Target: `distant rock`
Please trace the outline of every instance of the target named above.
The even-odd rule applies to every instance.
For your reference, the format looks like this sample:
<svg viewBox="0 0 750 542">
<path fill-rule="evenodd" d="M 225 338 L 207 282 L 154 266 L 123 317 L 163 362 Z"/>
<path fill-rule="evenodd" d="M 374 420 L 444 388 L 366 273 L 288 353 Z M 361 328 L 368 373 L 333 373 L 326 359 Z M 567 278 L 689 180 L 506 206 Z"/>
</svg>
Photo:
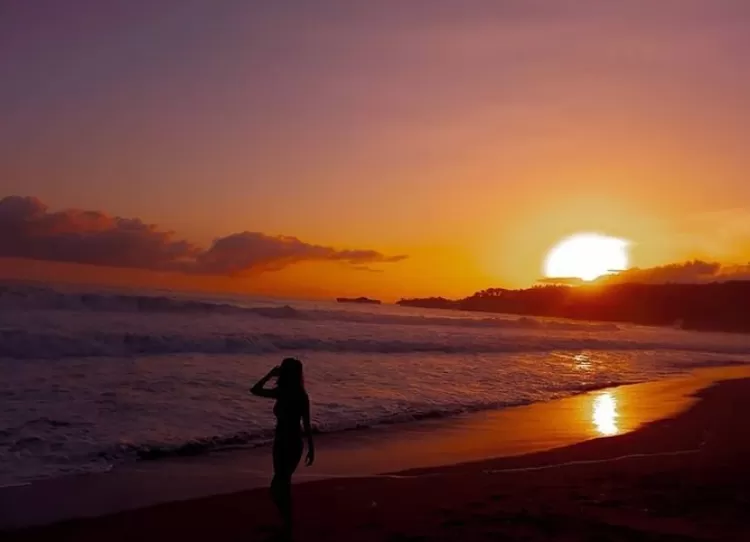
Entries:
<svg viewBox="0 0 750 542">
<path fill-rule="evenodd" d="M 336 299 L 338 303 L 347 303 L 370 304 L 374 304 L 378 305 L 382 303 L 380 300 L 368 298 L 367 297 L 349 298 L 340 297 Z"/>
</svg>

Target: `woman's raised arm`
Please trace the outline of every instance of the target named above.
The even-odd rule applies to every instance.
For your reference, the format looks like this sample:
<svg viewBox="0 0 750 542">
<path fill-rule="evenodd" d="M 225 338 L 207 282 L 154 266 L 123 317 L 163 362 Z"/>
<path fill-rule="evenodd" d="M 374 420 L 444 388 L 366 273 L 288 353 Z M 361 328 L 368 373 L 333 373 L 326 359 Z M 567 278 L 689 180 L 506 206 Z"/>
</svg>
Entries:
<svg viewBox="0 0 750 542">
<path fill-rule="evenodd" d="M 277 376 L 279 372 L 279 367 L 277 366 L 272 369 L 249 390 L 254 395 L 267 398 L 277 398 L 278 394 L 275 388 L 271 389 L 266 388 L 265 386 L 269 380 Z"/>
</svg>

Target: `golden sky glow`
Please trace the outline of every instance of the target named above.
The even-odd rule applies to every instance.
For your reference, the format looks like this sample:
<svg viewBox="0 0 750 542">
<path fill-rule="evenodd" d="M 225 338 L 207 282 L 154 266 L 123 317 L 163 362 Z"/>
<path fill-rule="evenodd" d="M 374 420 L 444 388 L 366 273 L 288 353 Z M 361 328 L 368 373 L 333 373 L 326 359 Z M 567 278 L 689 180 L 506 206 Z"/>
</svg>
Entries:
<svg viewBox="0 0 750 542">
<path fill-rule="evenodd" d="M 750 5 L 744 2 L 683 0 L 621 2 L 452 2 L 366 3 L 332 2 L 315 9 L 303 2 L 287 7 L 238 2 L 224 7 L 132 1 L 126 9 L 105 0 L 88 6 L 85 20 L 67 3 L 44 14 L 20 3 L 3 11 L 0 104 L 0 189 L 3 195 L 37 196 L 53 210 L 76 208 L 142 220 L 207 249 L 215 239 L 246 231 L 297 237 L 306 243 L 342 250 L 371 250 L 385 256 L 408 255 L 406 260 L 363 268 L 334 261 L 306 261 L 249 277 L 186 277 L 177 282 L 195 287 L 292 295 L 461 296 L 489 286 L 526 287 L 541 277 L 545 256 L 558 241 L 581 231 L 628 239 L 631 266 L 650 267 L 699 258 L 739 264 L 750 260 L 750 201 L 748 137 L 750 78 L 745 66 L 750 47 Z M 100 269 L 88 272 L 100 278 L 129 276 L 138 285 L 163 280 L 146 272 Z M 37 266 L 5 262 L 1 274 L 46 273 Z M 52 277 L 81 277 L 75 264 L 60 264 Z"/>
</svg>

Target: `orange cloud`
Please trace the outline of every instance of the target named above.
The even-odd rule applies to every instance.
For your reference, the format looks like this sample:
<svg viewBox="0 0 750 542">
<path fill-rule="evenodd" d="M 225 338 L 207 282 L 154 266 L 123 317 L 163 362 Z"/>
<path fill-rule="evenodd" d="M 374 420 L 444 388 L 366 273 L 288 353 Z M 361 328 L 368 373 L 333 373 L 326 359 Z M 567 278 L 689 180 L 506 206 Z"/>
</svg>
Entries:
<svg viewBox="0 0 750 542">
<path fill-rule="evenodd" d="M 33 197 L 10 196 L 0 200 L 0 257 L 20 258 L 161 271 L 177 271 L 195 274 L 223 276 L 234 276 L 257 272 L 278 270 L 299 262 L 310 261 L 332 261 L 358 266 L 375 263 L 391 263 L 403 260 L 407 256 L 386 256 L 375 250 L 361 249 L 341 249 L 308 243 L 292 236 L 273 236 L 258 232 L 240 232 L 216 239 L 208 249 L 203 249 L 188 241 L 176 239 L 174 232 L 160 230 L 156 225 L 147 224 L 136 218 L 111 217 L 98 211 L 69 210 L 50 212 L 44 203 Z"/>
</svg>

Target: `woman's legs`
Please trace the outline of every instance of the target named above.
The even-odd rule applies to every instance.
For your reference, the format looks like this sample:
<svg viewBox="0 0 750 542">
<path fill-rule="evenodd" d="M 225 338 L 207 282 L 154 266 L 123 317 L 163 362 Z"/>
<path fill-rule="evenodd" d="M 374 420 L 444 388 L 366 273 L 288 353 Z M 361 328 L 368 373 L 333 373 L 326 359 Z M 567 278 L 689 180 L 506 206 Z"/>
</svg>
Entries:
<svg viewBox="0 0 750 542">
<path fill-rule="evenodd" d="M 271 485 L 271 496 L 280 513 L 285 531 L 290 535 L 292 527 L 292 509 L 291 478 L 298 465 L 301 458 L 303 445 L 301 439 L 286 441 L 278 438 L 274 443 L 273 455 L 274 473 Z"/>
<path fill-rule="evenodd" d="M 271 484 L 271 495 L 274 502 L 280 513 L 285 530 L 291 530 L 292 518 L 291 485 L 291 477 L 287 476 L 282 476 L 276 473 L 273 478 Z"/>
</svg>

